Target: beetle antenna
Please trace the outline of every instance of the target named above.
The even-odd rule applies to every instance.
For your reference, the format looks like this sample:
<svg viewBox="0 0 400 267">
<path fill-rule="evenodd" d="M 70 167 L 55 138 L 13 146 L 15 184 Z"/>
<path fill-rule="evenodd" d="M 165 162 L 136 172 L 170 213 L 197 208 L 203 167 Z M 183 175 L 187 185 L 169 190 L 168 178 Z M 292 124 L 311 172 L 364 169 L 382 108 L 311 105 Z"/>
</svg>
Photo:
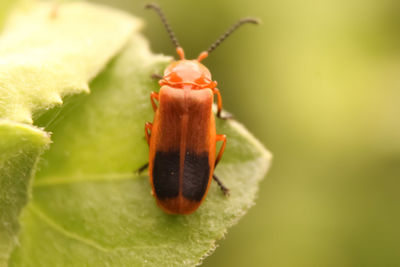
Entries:
<svg viewBox="0 0 400 267">
<path fill-rule="evenodd" d="M 216 41 L 205 51 L 209 54 L 214 50 L 228 37 L 240 27 L 244 24 L 249 23 L 254 24 L 258 24 L 261 22 L 257 19 L 253 18 L 243 18 L 233 25 Z"/>
<path fill-rule="evenodd" d="M 158 5 L 154 3 L 150 3 L 150 4 L 145 5 L 145 8 L 150 9 L 152 9 L 156 11 L 160 18 L 167 31 L 169 36 L 173 43 L 176 48 L 178 54 L 179 54 L 182 60 L 184 57 L 183 49 L 181 47 L 177 39 L 168 22 L 166 19 L 165 15 L 162 10 Z"/>
</svg>

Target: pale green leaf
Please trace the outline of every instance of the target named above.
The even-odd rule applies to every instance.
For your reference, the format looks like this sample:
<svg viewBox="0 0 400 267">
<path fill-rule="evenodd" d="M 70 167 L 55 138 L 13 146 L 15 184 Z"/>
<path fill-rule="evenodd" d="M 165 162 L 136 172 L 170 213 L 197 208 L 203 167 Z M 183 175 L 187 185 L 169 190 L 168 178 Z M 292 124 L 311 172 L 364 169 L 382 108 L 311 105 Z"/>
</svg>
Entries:
<svg viewBox="0 0 400 267">
<path fill-rule="evenodd" d="M 50 142 L 48 134 L 34 127 L 23 124 L 0 119 L 0 266 L 4 265 L 13 247 L 17 242 L 18 222 L 19 214 L 28 201 L 28 188 L 30 184 L 30 179 L 38 157 Z"/>
<path fill-rule="evenodd" d="M 18 217 L 29 198 L 29 189 L 30 179 L 34 176 L 35 166 L 39 156 L 50 141 L 49 134 L 38 128 L 31 125 L 33 115 L 37 116 L 42 112 L 62 102 L 62 97 L 76 93 L 88 92 L 88 82 L 98 74 L 115 54 L 121 50 L 140 23 L 126 14 L 103 7 L 81 3 L 74 3 L 57 6 L 50 4 L 26 4 L 10 17 L 0 39 L 0 266 L 4 264 L 17 241 Z M 3 12 L 11 5 L 11 1 L 0 3 Z M 2 13 L 0 20 L 7 15 Z"/>
<path fill-rule="evenodd" d="M 69 94 L 88 92 L 88 83 L 123 46 L 133 31 L 139 27 L 139 22 L 123 13 L 103 7 L 81 3 L 72 3 L 60 5 L 42 3 L 26 9 L 21 9 L 11 17 L 7 23 L 0 41 L 0 117 L 20 122 L 32 123 L 32 115 L 62 103 L 62 97 Z"/>
</svg>

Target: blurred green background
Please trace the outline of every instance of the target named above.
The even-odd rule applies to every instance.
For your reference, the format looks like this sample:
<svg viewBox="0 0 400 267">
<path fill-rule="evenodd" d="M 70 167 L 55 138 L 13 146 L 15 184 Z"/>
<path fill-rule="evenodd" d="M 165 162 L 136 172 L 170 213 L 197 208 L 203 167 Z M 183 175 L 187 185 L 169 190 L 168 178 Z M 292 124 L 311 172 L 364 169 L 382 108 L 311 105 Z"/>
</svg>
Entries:
<svg viewBox="0 0 400 267">
<path fill-rule="evenodd" d="M 272 169 L 261 185 L 257 203 L 239 223 L 231 229 L 214 254 L 205 260 L 204 266 L 274 266 L 400 266 L 400 4 L 400 0 L 322 0 L 318 1 L 272 0 L 265 1 L 211 0 L 195 1 L 159 0 L 188 57 L 195 57 L 208 46 L 235 21 L 244 16 L 259 17 L 263 23 L 259 26 L 246 25 L 225 42 L 204 61 L 219 84 L 225 107 L 275 154 Z M 94 1 L 123 9 L 143 18 L 147 22 L 144 31 L 154 52 L 175 55 L 174 49 L 164 29 L 155 13 L 143 9 L 144 4 L 150 1 L 116 0 L 98 0 Z"/>
</svg>

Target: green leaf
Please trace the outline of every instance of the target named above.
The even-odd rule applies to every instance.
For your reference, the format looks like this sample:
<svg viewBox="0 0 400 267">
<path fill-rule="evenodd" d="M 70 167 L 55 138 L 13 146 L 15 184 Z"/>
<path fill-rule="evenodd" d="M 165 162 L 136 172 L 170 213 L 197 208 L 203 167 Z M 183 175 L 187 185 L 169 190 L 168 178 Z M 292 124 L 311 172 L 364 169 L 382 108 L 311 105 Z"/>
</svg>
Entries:
<svg viewBox="0 0 400 267">
<path fill-rule="evenodd" d="M 0 238 L 0 266 L 4 265 L 12 249 L 16 242 L 16 236 L 18 229 L 18 218 L 21 211 L 28 201 L 28 188 L 30 181 L 30 177 L 35 166 L 38 157 L 50 142 L 49 136 L 39 129 L 26 125 L 5 120 L 0 120 Z"/>
<path fill-rule="evenodd" d="M 148 161 L 148 149 L 144 137 L 144 122 L 152 120 L 153 114 L 149 99 L 149 92 L 158 90 L 159 86 L 149 75 L 161 72 L 171 58 L 154 55 L 149 51 L 147 42 L 135 33 L 119 56 L 109 63 L 103 72 L 90 83 L 91 93 L 64 96 L 64 103 L 36 117 L 35 124 L 44 127 L 52 133 L 52 146 L 44 153 L 32 186 L 32 198 L 19 217 L 21 226 L 18 244 L 14 249 L 8 262 L 9 266 L 189 266 L 197 264 L 214 249 L 217 241 L 223 237 L 229 227 L 238 221 L 253 204 L 260 181 L 266 173 L 271 156 L 256 139 L 235 121 L 217 121 L 217 132 L 227 134 L 228 141 L 226 151 L 216 173 L 231 191 L 231 197 L 225 197 L 216 184 L 212 183 L 206 200 L 194 214 L 186 216 L 168 215 L 158 208 L 151 194 L 148 175 L 135 175 L 134 170 Z M 56 76 L 52 78 L 64 80 L 64 75 Z M 32 109 L 38 115 L 43 108 Z M 99 47 L 105 42 L 109 46 L 107 40 L 100 40 Z M 76 55 L 77 61 L 87 55 Z M 79 13 L 74 15 L 76 20 L 81 19 Z M 15 113 L 8 113 L 16 118 Z"/>
<path fill-rule="evenodd" d="M 88 83 L 123 46 L 134 29 L 140 25 L 137 21 L 123 13 L 111 10 L 107 8 L 81 3 L 73 3 L 60 6 L 53 4 L 39 4 L 27 9 L 22 9 L 10 18 L 0 41 L 0 118 L 5 118 L 19 122 L 32 123 L 32 115 L 61 104 L 62 104 L 62 96 L 84 92 L 89 92 Z"/>
<path fill-rule="evenodd" d="M 122 13 L 102 7 L 80 3 L 73 3 L 59 7 L 49 4 L 40 4 L 33 6 L 25 5 L 9 18 L 0 41 L 0 267 L 4 264 L 17 240 L 19 214 L 29 199 L 29 183 L 35 172 L 35 166 L 40 155 L 50 142 L 49 134 L 40 129 L 28 124 L 32 123 L 32 114 L 36 116 L 48 109 L 62 103 L 62 97 L 77 93 L 88 92 L 88 82 L 98 74 L 115 54 L 126 44 L 134 30 L 140 25 L 138 21 Z M 1 4 L 4 9 L 12 5 L 9 1 Z"/>
</svg>

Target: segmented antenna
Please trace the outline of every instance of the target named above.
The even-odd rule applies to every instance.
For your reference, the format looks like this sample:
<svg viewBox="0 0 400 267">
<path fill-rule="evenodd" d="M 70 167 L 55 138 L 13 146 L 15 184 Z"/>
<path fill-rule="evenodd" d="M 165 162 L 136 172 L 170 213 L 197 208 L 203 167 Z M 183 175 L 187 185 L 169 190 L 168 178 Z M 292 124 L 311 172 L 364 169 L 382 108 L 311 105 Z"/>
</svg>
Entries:
<svg viewBox="0 0 400 267">
<path fill-rule="evenodd" d="M 180 45 L 168 22 L 167 21 L 165 16 L 163 12 L 160 7 L 156 4 L 154 4 L 156 3 L 146 4 L 145 8 L 155 10 L 158 14 L 168 33 L 168 34 L 172 41 L 175 47 L 179 49 Z"/>
<path fill-rule="evenodd" d="M 241 19 L 236 23 L 229 29 L 216 41 L 205 51 L 209 54 L 214 50 L 228 37 L 241 26 L 244 24 L 249 23 L 254 24 L 258 24 L 261 22 L 257 19 L 253 18 L 245 18 Z"/>
</svg>

